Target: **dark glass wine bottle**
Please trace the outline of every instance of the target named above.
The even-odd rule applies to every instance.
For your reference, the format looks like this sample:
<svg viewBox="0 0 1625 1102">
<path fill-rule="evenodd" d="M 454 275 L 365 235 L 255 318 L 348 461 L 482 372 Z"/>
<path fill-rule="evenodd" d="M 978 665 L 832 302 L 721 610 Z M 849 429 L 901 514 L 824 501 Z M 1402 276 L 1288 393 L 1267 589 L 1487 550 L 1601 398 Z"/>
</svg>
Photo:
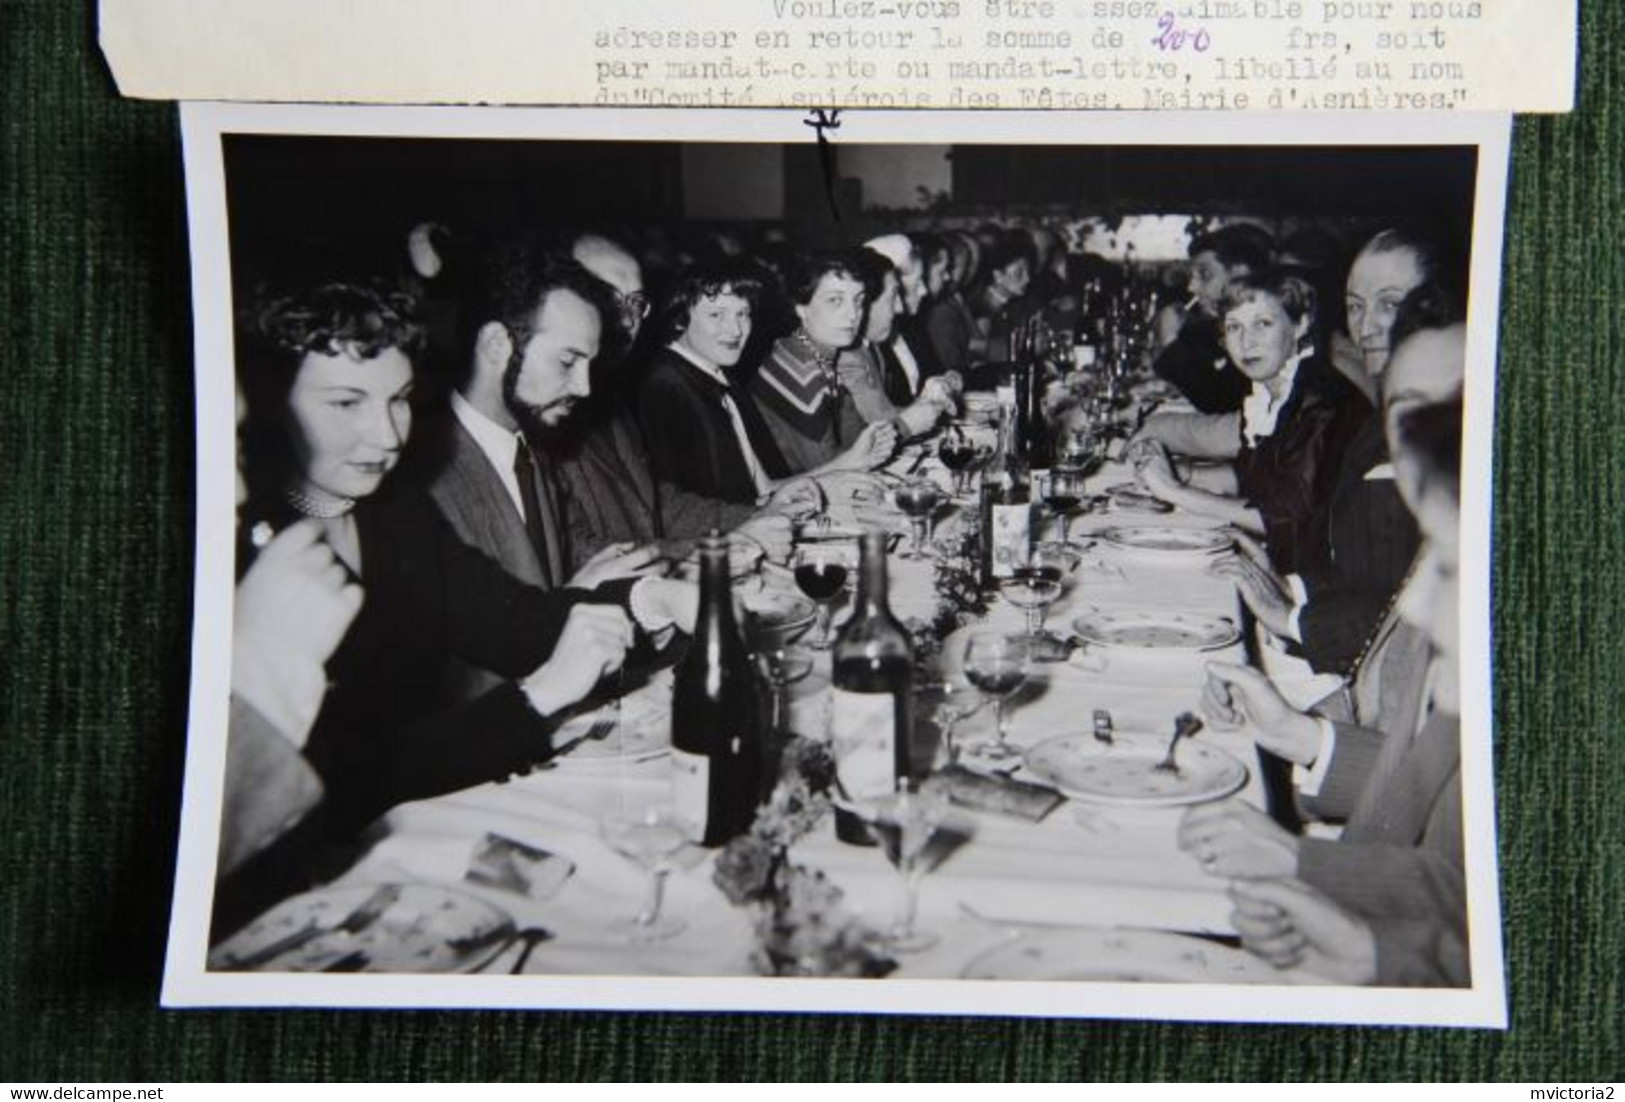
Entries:
<svg viewBox="0 0 1625 1102">
<path fill-rule="evenodd" d="M 909 778 L 911 762 L 913 656 L 908 636 L 890 611 L 887 594 L 886 533 L 868 531 L 862 538 L 856 612 L 842 630 L 833 649 L 831 728 L 838 780 L 847 799 L 869 799 L 893 793 L 898 778 Z M 848 813 L 837 810 L 837 835 L 844 841 L 860 844 L 874 844 L 862 824 Z"/>
<path fill-rule="evenodd" d="M 747 829 L 753 820 L 760 795 L 762 764 L 761 697 L 757 673 L 735 620 L 731 599 L 728 542 L 714 531 L 701 541 L 699 607 L 691 646 L 676 670 L 672 704 L 673 803 L 693 840 L 705 846 L 719 846 Z"/>
</svg>

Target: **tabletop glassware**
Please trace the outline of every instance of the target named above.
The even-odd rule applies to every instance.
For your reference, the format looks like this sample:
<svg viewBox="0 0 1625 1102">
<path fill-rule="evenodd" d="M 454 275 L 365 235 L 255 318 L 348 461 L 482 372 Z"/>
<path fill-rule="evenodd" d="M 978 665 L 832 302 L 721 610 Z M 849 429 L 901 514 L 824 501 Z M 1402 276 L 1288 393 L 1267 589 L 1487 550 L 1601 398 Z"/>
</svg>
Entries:
<svg viewBox="0 0 1625 1102">
<path fill-rule="evenodd" d="M 942 493 L 936 482 L 928 477 L 916 477 L 910 479 L 893 492 L 894 499 L 899 508 L 909 517 L 911 526 L 911 542 L 909 551 L 899 556 L 904 559 L 921 560 L 929 557 L 926 548 L 929 519 L 942 502 Z"/>
<path fill-rule="evenodd" d="M 932 866 L 926 852 L 941 830 L 948 807 L 947 791 L 928 782 L 921 784 L 900 778 L 892 794 L 848 802 L 848 807 L 862 822 L 898 874 L 900 905 L 885 936 L 884 945 L 890 952 L 919 952 L 938 944 L 939 935 L 917 927 L 919 882 Z"/>
<path fill-rule="evenodd" d="M 771 689 L 770 731 L 788 735 L 788 687 L 808 675 L 812 667 L 811 656 L 799 648 L 784 646 L 760 649 L 756 653 L 756 659 Z"/>
<path fill-rule="evenodd" d="M 955 738 L 955 729 L 958 723 L 974 714 L 986 703 L 985 698 L 968 681 L 952 678 L 916 682 L 917 715 L 927 715 L 936 726 L 938 737 L 932 758 L 933 768 L 941 768 L 954 764 L 958 757 L 958 747 Z"/>
<path fill-rule="evenodd" d="M 687 833 L 670 805 L 653 804 L 634 808 L 618 808 L 600 819 L 600 835 L 611 848 L 637 865 L 649 875 L 649 888 L 645 903 L 635 916 L 609 922 L 609 932 L 620 941 L 643 942 L 662 940 L 676 935 L 687 927 L 683 920 L 663 913 L 665 881 L 672 869 L 672 859 L 687 846 Z"/>
<path fill-rule="evenodd" d="M 848 553 L 842 548 L 826 544 L 812 544 L 799 548 L 794 559 L 794 576 L 799 589 L 817 605 L 818 615 L 812 639 L 808 645 L 813 649 L 823 651 L 831 648 L 830 625 L 833 603 L 839 599 L 845 588 L 848 576 Z"/>
<path fill-rule="evenodd" d="M 938 446 L 938 458 L 953 477 L 953 492 L 956 497 L 965 497 L 968 491 L 968 481 L 978 453 L 978 447 L 959 425 L 950 424 Z"/>
<path fill-rule="evenodd" d="M 1031 645 L 1026 637 L 995 632 L 976 632 L 966 642 L 963 665 L 967 681 L 994 700 L 994 737 L 963 746 L 960 756 L 997 768 L 1013 767 L 1021 758 L 1020 751 L 1007 743 L 1006 702 L 1026 680 L 1031 666 Z"/>
<path fill-rule="evenodd" d="M 1064 543 L 1068 540 L 1070 519 L 1085 499 L 1085 476 L 1081 468 L 1070 466 L 1058 466 L 1050 471 L 1041 479 L 1039 489 L 1044 505 L 1059 519 L 1059 541 Z"/>
</svg>

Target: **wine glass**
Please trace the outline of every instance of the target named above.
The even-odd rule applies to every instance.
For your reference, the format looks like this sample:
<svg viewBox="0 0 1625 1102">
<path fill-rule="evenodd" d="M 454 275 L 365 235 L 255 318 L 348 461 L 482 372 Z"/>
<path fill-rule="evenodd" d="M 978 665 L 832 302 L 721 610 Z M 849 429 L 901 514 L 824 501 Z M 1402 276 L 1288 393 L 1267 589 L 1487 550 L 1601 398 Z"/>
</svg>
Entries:
<svg viewBox="0 0 1625 1102">
<path fill-rule="evenodd" d="M 962 680 L 947 678 L 939 681 L 927 681 L 916 685 L 916 696 L 922 711 L 931 716 L 938 729 L 938 741 L 933 759 L 934 766 L 952 765 L 958 759 L 958 748 L 955 741 L 955 728 L 959 722 L 969 717 L 981 708 L 985 701 L 973 686 Z"/>
<path fill-rule="evenodd" d="M 920 560 L 929 557 L 925 549 L 928 519 L 942 501 L 941 490 L 930 477 L 917 477 L 909 480 L 895 490 L 893 495 L 896 503 L 911 520 L 911 549 L 899 557 L 912 560 Z"/>
<path fill-rule="evenodd" d="M 812 668 L 811 656 L 800 649 L 787 646 L 758 649 L 756 657 L 763 674 L 772 688 L 769 731 L 788 734 L 788 722 L 787 691 L 789 686 L 807 676 Z"/>
<path fill-rule="evenodd" d="M 953 478 L 954 483 L 953 494 L 961 498 L 967 494 L 970 470 L 977 456 L 977 447 L 958 424 L 950 425 L 938 448 L 938 457 Z"/>
<path fill-rule="evenodd" d="M 795 580 L 801 591 L 817 605 L 818 617 L 810 647 L 822 651 L 831 648 L 830 623 L 833 603 L 844 590 L 848 574 L 846 557 L 840 548 L 827 545 L 802 546 L 797 552 L 794 567 Z"/>
<path fill-rule="evenodd" d="M 662 914 L 665 881 L 672 868 L 672 859 L 688 845 L 687 833 L 682 822 L 670 806 L 654 804 L 632 809 L 619 809 L 606 815 L 599 823 L 601 837 L 610 847 L 642 868 L 649 875 L 649 891 L 644 905 L 636 915 L 610 923 L 610 933 L 618 939 L 630 942 L 659 941 L 674 936 L 687 927 L 682 919 Z"/>
<path fill-rule="evenodd" d="M 1059 519 L 1059 541 L 1064 544 L 1068 539 L 1070 518 L 1082 502 L 1085 494 L 1085 477 L 1080 469 L 1068 466 L 1055 468 L 1042 478 L 1039 489 L 1045 506 Z"/>
<path fill-rule="evenodd" d="M 1005 701 L 1026 681 L 1031 661 L 1031 647 L 1027 638 L 992 632 L 979 632 L 971 635 L 966 644 L 964 655 L 964 672 L 970 683 L 995 700 L 994 738 L 963 747 L 963 755 L 996 767 L 1010 767 L 1020 756 L 1020 752 L 1006 741 Z"/>
<path fill-rule="evenodd" d="M 940 939 L 936 933 L 919 929 L 916 924 L 919 882 L 930 868 L 930 862 L 923 859 L 927 849 L 940 830 L 946 814 L 948 801 L 946 791 L 936 785 L 926 784 L 917 787 L 900 777 L 895 791 L 888 795 L 850 802 L 849 808 L 863 823 L 897 872 L 901 898 L 899 910 L 885 936 L 885 946 L 893 952 L 917 952 L 933 947 Z"/>
</svg>

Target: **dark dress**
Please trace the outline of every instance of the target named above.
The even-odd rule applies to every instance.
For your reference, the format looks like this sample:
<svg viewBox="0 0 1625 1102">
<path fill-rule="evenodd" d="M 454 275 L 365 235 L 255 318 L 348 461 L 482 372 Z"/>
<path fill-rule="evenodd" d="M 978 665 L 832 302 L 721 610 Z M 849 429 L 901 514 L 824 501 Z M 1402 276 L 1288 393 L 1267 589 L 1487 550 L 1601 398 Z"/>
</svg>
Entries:
<svg viewBox="0 0 1625 1102">
<path fill-rule="evenodd" d="M 461 542 L 426 493 L 413 484 L 396 484 L 360 502 L 354 512 L 362 558 L 364 601 L 346 636 L 327 663 L 330 685 L 304 751 L 327 790 L 321 816 L 326 834 L 352 834 L 393 805 L 507 777 L 551 756 L 555 721 L 537 716 L 513 679 L 463 704 L 445 706 L 442 695 L 445 669 L 453 656 L 511 679 L 527 677 L 549 657 L 572 608 L 577 603 L 627 603 L 631 582 L 612 583 L 593 591 L 563 588 L 546 591 L 520 583 L 485 556 Z"/>
<path fill-rule="evenodd" d="M 1381 418 L 1368 416 L 1347 446 L 1324 518 L 1331 556 L 1325 567 L 1299 571 L 1307 599 L 1299 620 L 1301 642 L 1296 649 L 1318 672 L 1345 674 L 1376 629 L 1415 557 L 1420 542 L 1417 526 L 1391 477 L 1369 478 L 1370 473 L 1389 462 Z"/>
<path fill-rule="evenodd" d="M 1235 465 L 1240 496 L 1259 512 L 1264 524 L 1264 541 L 1273 567 L 1282 574 L 1325 571 L 1332 561 L 1323 510 L 1332 495 L 1348 444 L 1373 412 L 1365 397 L 1321 361 L 1309 358 L 1300 364 L 1293 386 L 1270 435 L 1250 445 L 1244 432 Z"/>
<path fill-rule="evenodd" d="M 784 478 L 791 473 L 753 399 L 740 388 L 726 387 L 689 362 L 679 353 L 668 348 L 655 352 L 638 396 L 638 415 L 651 466 L 664 479 L 693 494 L 742 505 L 753 505 L 759 496 L 724 400 L 731 395 L 758 459 L 769 478 Z"/>
<path fill-rule="evenodd" d="M 1207 315 L 1193 312 L 1186 319 L 1175 339 L 1162 351 L 1153 364 L 1154 373 L 1177 388 L 1198 411 L 1205 413 L 1229 413 L 1239 410 L 1251 388 L 1251 383 L 1230 361 L 1221 338 L 1218 323 Z"/>
</svg>

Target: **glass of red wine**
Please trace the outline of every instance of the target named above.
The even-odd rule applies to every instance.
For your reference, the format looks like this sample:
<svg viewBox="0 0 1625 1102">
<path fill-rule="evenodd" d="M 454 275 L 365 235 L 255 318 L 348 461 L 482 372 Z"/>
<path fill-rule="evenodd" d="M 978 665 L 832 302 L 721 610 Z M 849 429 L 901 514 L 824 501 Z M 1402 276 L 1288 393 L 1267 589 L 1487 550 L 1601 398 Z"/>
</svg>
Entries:
<svg viewBox="0 0 1625 1102">
<path fill-rule="evenodd" d="M 942 502 L 942 491 L 930 477 L 915 477 L 893 490 L 893 498 L 899 508 L 909 517 L 911 525 L 911 541 L 909 551 L 899 556 L 906 559 L 919 560 L 929 557 L 925 549 L 928 535 L 928 520 Z"/>
<path fill-rule="evenodd" d="M 964 497 L 968 492 L 969 477 L 978 457 L 978 447 L 958 426 L 951 426 L 938 446 L 938 458 L 953 477 L 954 483 L 953 491 L 956 497 Z"/>
<path fill-rule="evenodd" d="M 827 544 L 806 545 L 798 550 L 794 562 L 794 577 L 799 588 L 818 607 L 818 617 L 810 647 L 816 650 L 827 650 L 831 647 L 830 626 L 833 605 L 844 591 L 848 576 L 847 556 L 841 548 Z"/>
<path fill-rule="evenodd" d="M 1045 505 L 1059 520 L 1059 542 L 1065 543 L 1068 539 L 1070 518 L 1083 502 L 1085 495 L 1085 478 L 1082 470 L 1058 466 L 1041 479 L 1039 490 Z"/>
<path fill-rule="evenodd" d="M 1031 647 L 1027 637 L 996 632 L 976 632 L 966 642 L 963 667 L 966 678 L 979 690 L 995 701 L 994 738 L 964 745 L 961 749 L 961 760 L 982 764 L 994 769 L 1007 770 L 1020 763 L 1021 753 L 1007 742 L 1006 702 L 1027 679 L 1031 661 Z"/>
</svg>

